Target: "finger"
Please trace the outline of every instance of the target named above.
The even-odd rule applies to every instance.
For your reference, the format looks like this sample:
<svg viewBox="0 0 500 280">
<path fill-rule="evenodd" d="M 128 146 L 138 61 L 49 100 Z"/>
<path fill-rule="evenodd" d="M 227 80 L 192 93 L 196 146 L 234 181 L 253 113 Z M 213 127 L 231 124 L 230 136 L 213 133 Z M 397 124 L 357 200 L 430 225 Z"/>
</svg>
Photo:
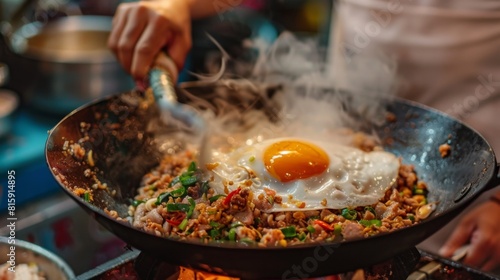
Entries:
<svg viewBox="0 0 500 280">
<path fill-rule="evenodd" d="M 116 54 L 117 52 L 119 39 L 124 27 L 125 27 L 126 19 L 126 11 L 127 7 L 126 4 L 123 4 L 119 5 L 113 18 L 112 24 L 112 28 L 108 38 L 108 47 Z"/>
<path fill-rule="evenodd" d="M 451 257 L 456 250 L 467 243 L 469 240 L 474 228 L 473 224 L 466 221 L 462 220 L 458 226 L 455 229 L 450 238 L 442 247 L 439 251 L 439 254 L 445 257 Z"/>
<path fill-rule="evenodd" d="M 491 233 L 497 238 L 494 238 L 491 242 L 491 244 L 494 244 L 491 249 L 492 254 L 490 255 L 489 260 L 485 262 L 481 268 L 482 270 L 489 271 L 497 271 L 500 267 L 500 238 L 498 238 L 498 233 L 499 232 L 495 231 Z"/>
<path fill-rule="evenodd" d="M 134 52 L 131 69 L 131 74 L 134 78 L 138 79 L 142 79 L 146 76 L 154 61 L 154 59 L 158 53 L 165 45 L 168 41 L 171 36 L 171 32 L 167 30 L 167 26 L 159 26 L 153 23 L 147 26 L 141 36 L 136 45 Z"/>
<path fill-rule="evenodd" d="M 491 271 L 495 270 L 500 267 L 499 262 L 499 260 L 494 258 L 492 258 L 484 264 L 481 268 L 481 270 L 486 271 Z"/>
<path fill-rule="evenodd" d="M 147 11 L 141 10 L 146 8 L 140 8 L 134 9 L 129 15 L 129 19 L 124 27 L 118 43 L 118 57 L 120 61 L 123 66 L 128 72 L 132 72 L 131 69 L 134 54 L 136 46 L 148 22 L 147 23 L 148 18 L 143 15 L 147 15 Z"/>
<path fill-rule="evenodd" d="M 145 91 L 147 88 L 146 82 L 143 80 L 135 80 L 135 84 L 137 89 L 140 91 Z"/>
<path fill-rule="evenodd" d="M 487 240 L 490 240 L 487 235 L 486 235 L 481 231 L 475 231 L 472 236 L 471 243 L 466 256 L 463 262 L 468 265 L 476 267 L 479 267 L 489 259 L 492 253 L 492 248 L 496 248 Z"/>
<path fill-rule="evenodd" d="M 177 37 L 176 35 L 173 39 L 168 45 L 167 51 L 169 55 L 172 59 L 176 65 L 179 72 L 183 68 L 187 55 L 190 50 L 192 45 L 190 28 L 184 32 L 176 32 Z"/>
</svg>

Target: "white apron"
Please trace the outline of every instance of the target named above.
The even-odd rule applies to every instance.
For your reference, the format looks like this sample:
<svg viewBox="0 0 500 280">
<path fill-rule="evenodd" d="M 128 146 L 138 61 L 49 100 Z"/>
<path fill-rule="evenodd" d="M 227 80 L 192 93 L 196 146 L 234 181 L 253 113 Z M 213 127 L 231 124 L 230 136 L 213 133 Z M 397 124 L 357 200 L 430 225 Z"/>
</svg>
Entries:
<svg viewBox="0 0 500 280">
<path fill-rule="evenodd" d="M 400 96 L 426 104 L 457 117 L 472 126 L 485 136 L 495 149 L 500 152 L 500 125 L 497 120 L 500 115 L 500 1 L 494 0 L 448 0 L 423 1 L 413 0 L 344 0 L 341 5 L 345 23 L 345 41 L 359 52 L 375 48 L 381 49 L 395 57 L 397 61 L 400 86 L 398 92 Z"/>
<path fill-rule="evenodd" d="M 500 158 L 500 1 L 495 0 L 342 0 L 339 8 L 343 16 L 345 31 L 345 43 L 360 52 L 378 48 L 394 56 L 398 65 L 397 71 L 400 84 L 398 95 L 428 105 L 460 119 L 480 132 L 489 141 Z M 451 224 L 419 246 L 436 253 L 441 245 L 453 229 L 456 219 Z M 492 193 L 479 198 L 476 204 Z"/>
</svg>

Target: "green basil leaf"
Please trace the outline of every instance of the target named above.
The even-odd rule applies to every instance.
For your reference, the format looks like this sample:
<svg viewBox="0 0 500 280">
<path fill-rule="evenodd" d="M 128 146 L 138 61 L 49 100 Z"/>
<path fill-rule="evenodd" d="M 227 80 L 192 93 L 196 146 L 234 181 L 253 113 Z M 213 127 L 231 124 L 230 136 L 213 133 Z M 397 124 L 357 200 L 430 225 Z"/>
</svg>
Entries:
<svg viewBox="0 0 500 280">
<path fill-rule="evenodd" d="M 170 203 L 166 205 L 166 208 L 168 212 L 172 212 L 179 211 L 188 212 L 190 208 L 190 206 L 189 204 L 175 203 Z"/>
<path fill-rule="evenodd" d="M 191 162 L 188 168 L 188 172 L 193 172 L 197 170 L 197 166 L 195 162 L 193 162 L 195 161 Z"/>
<path fill-rule="evenodd" d="M 187 187 L 195 184 L 198 180 L 196 177 L 197 176 L 181 176 L 180 179 L 180 183 L 183 185 L 181 186 Z"/>
</svg>

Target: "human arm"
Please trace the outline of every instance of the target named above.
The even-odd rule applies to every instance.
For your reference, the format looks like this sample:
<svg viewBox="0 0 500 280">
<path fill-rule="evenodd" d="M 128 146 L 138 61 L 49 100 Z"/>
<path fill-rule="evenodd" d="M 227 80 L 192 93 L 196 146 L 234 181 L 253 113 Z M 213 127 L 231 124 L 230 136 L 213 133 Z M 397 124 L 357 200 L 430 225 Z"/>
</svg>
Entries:
<svg viewBox="0 0 500 280">
<path fill-rule="evenodd" d="M 178 70 L 182 68 L 186 57 L 191 47 L 191 20 L 208 16 L 217 13 L 217 8 L 212 1 L 200 0 L 155 0 L 123 3 L 118 6 L 113 22 L 112 30 L 108 40 L 108 45 L 126 71 L 130 73 L 135 80 L 142 81 L 147 73 L 159 51 L 163 49 L 167 52 L 174 62 Z"/>
<path fill-rule="evenodd" d="M 490 271 L 500 267 L 500 191 L 489 200 L 476 207 L 462 218 L 449 239 L 441 249 L 440 254 L 446 257 L 450 257 L 458 248 L 468 243 L 471 245 L 464 260 L 465 264 L 476 267 L 486 271 Z"/>
</svg>

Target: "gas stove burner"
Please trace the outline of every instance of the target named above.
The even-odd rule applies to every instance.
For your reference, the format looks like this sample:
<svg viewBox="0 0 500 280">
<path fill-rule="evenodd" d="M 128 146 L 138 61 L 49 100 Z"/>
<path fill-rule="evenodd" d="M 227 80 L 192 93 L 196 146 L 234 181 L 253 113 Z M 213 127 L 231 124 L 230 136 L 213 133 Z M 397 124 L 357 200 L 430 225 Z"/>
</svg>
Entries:
<svg viewBox="0 0 500 280">
<path fill-rule="evenodd" d="M 431 263 L 437 263 L 442 267 L 429 275 L 419 276 L 418 279 L 435 280 L 454 280 L 461 279 L 488 280 L 499 279 L 498 277 L 466 266 L 460 263 L 434 255 L 424 251 L 419 251 L 416 249 L 411 249 L 385 262 L 366 268 L 340 274 L 308 279 L 335 280 L 374 279 L 414 279 L 413 275 Z M 90 279 L 95 280 L 171 280 L 239 280 L 243 278 L 237 278 L 212 274 L 200 271 L 196 271 L 189 268 L 176 266 L 159 260 L 142 253 L 134 248 L 123 254 L 123 255 L 78 276 L 76 280 L 86 280 Z"/>
<path fill-rule="evenodd" d="M 174 275 L 178 274 L 179 267 L 159 260 L 144 253 L 140 253 L 135 260 L 134 264 L 134 268 L 137 274 L 140 278 L 142 280 L 171 279 Z"/>
<path fill-rule="evenodd" d="M 188 268 L 180 267 L 161 261 L 144 253 L 140 253 L 135 260 L 134 265 L 135 272 L 141 280 L 180 279 L 194 279 L 199 280 L 204 279 L 223 280 L 236 280 L 241 278 L 234 278 L 233 276 L 217 275 L 201 271 L 192 270 Z M 404 252 L 385 262 L 366 268 L 353 272 L 346 272 L 337 276 L 336 279 L 354 279 L 356 275 L 364 274 L 367 277 L 375 277 L 378 279 L 406 279 L 415 268 L 420 259 L 420 253 L 415 247 Z"/>
</svg>

